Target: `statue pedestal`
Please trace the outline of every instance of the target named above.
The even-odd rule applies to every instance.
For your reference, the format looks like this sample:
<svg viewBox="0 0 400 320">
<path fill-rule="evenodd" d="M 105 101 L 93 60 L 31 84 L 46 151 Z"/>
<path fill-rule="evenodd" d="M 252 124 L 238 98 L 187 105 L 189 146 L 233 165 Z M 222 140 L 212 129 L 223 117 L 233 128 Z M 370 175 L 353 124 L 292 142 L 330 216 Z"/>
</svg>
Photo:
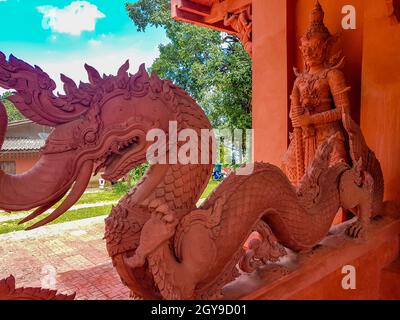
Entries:
<svg viewBox="0 0 400 320">
<path fill-rule="evenodd" d="M 253 288 L 251 292 L 238 292 L 242 290 L 249 290 L 250 286 L 236 284 L 230 294 L 234 295 L 238 298 L 255 300 L 300 299 L 342 299 L 346 300 L 369 299 L 400 299 L 400 220 L 386 219 L 372 223 L 368 233 L 368 240 L 353 240 L 343 235 L 346 224 L 334 227 L 330 235 L 322 241 L 320 246 L 312 252 L 293 257 L 288 265 L 289 274 L 280 276 L 274 281 L 263 279 L 262 271 L 252 275 L 252 279 L 242 280 L 242 284 L 252 282 Z M 349 277 L 349 273 L 343 268 L 346 266 L 353 266 L 355 271 L 355 283 L 356 289 L 343 289 L 342 282 L 347 282 L 345 276 Z"/>
</svg>

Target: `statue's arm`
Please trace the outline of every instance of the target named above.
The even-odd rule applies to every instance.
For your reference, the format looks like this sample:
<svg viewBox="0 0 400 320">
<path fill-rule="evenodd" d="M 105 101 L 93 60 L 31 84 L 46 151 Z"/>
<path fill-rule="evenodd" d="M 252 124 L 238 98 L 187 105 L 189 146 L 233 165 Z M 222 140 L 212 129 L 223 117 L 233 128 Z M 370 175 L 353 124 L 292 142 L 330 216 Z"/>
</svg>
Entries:
<svg viewBox="0 0 400 320">
<path fill-rule="evenodd" d="M 349 95 L 350 87 L 347 86 L 345 78 L 343 72 L 337 69 L 332 69 L 328 74 L 328 80 L 331 92 L 334 100 L 335 108 L 329 111 L 323 112 L 312 116 L 312 120 L 313 124 L 320 124 L 329 123 L 341 120 L 344 112 L 348 114 L 350 110 L 350 104 Z"/>
<path fill-rule="evenodd" d="M 294 84 L 294 85 L 291 96 L 290 97 L 291 102 L 290 111 L 290 118 L 293 119 L 298 116 L 302 115 L 304 111 L 301 105 L 300 100 L 300 91 L 297 84 L 297 79 Z"/>
</svg>

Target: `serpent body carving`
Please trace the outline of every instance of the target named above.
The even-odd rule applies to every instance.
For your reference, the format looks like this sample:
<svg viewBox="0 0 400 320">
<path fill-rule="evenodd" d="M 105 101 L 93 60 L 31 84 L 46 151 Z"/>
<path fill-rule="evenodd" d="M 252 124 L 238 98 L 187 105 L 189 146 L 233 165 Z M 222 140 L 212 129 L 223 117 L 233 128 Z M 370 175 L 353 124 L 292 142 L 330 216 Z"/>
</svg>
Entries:
<svg viewBox="0 0 400 320">
<path fill-rule="evenodd" d="M 48 289 L 36 288 L 28 287 L 16 288 L 15 279 L 12 275 L 6 278 L 7 279 L 0 280 L 0 300 L 73 300 L 75 297 L 75 293 L 70 295 L 66 295 L 60 294 L 57 291 Z"/>
<path fill-rule="evenodd" d="M 205 299 L 221 297 L 221 289 L 238 275 L 237 265 L 245 271 L 270 261 L 276 261 L 285 254 L 284 246 L 298 252 L 312 249 L 327 233 L 340 206 L 350 209 L 358 207 L 359 220 L 348 232 L 354 236 L 358 236 L 372 216 L 381 213 L 383 193 L 383 179 L 379 164 L 371 150 L 367 147 L 358 126 L 345 114 L 343 123 L 349 134 L 350 151 L 353 166 L 342 162 L 329 167 L 329 155 L 337 137 L 333 136 L 317 152 L 316 158 L 297 189 L 290 182 L 280 169 L 270 164 L 256 163 L 252 175 L 230 175 L 197 209 L 196 204 L 207 184 L 212 170 L 212 164 L 153 164 L 136 186 L 115 206 L 107 219 L 105 236 L 108 251 L 122 280 L 136 296 L 148 299 Z M 55 127 L 41 152 L 41 159 L 32 169 L 22 175 L 10 175 L 0 172 L 0 208 L 10 211 L 37 209 L 22 222 L 27 222 L 44 212 L 71 190 L 64 202 L 53 213 L 31 227 L 36 228 L 57 218 L 71 207 L 79 198 L 85 189 L 93 171 L 104 170 L 103 178 L 114 181 L 124 176 L 129 170 L 146 161 L 146 155 L 152 144 L 145 137 L 153 129 L 160 129 L 168 133 L 171 121 L 177 123 L 177 132 L 192 128 L 200 140 L 201 129 L 211 129 L 210 123 L 201 108 L 183 91 L 168 81 L 159 79 L 155 74 L 149 76 L 143 66 L 134 76 L 127 72 L 129 64 L 125 63 L 115 76 L 101 75 L 93 68 L 86 65 L 90 83 L 77 85 L 63 74 L 65 95 L 54 95 L 55 83 L 43 71 L 11 56 L 9 60 L 0 52 L 0 87 L 17 91 L 10 99 L 25 116 L 38 123 Z M 253 231 L 258 231 L 263 238 L 249 262 L 243 250 L 243 245 Z M 4 122 L 4 108 L 0 104 L 0 122 Z M 167 157 L 173 152 L 168 144 L 165 150 Z M 5 127 L 1 126 L 0 138 L 4 137 Z M 178 147 L 182 147 L 186 141 L 178 141 Z M 212 139 L 209 143 L 211 153 Z"/>
</svg>

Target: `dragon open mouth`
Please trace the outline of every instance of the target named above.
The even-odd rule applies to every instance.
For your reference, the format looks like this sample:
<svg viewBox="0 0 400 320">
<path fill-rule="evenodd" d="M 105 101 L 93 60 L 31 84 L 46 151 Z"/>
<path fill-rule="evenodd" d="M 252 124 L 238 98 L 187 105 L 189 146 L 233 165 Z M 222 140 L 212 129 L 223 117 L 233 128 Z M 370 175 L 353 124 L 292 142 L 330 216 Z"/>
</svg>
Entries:
<svg viewBox="0 0 400 320">
<path fill-rule="evenodd" d="M 138 135 L 130 138 L 119 141 L 114 141 L 111 145 L 108 150 L 100 161 L 100 164 L 97 166 L 95 174 L 96 174 L 101 170 L 99 169 L 105 168 L 103 176 L 106 180 L 112 181 L 116 181 L 120 178 L 130 170 L 130 166 L 126 163 L 128 159 L 136 154 L 138 146 L 140 145 Z"/>
<path fill-rule="evenodd" d="M 106 158 L 105 162 L 105 166 L 108 167 L 112 168 L 118 161 L 120 159 L 126 154 L 134 149 L 137 145 L 137 137 L 133 137 L 132 139 L 114 144 L 110 147 L 110 152 Z"/>
</svg>

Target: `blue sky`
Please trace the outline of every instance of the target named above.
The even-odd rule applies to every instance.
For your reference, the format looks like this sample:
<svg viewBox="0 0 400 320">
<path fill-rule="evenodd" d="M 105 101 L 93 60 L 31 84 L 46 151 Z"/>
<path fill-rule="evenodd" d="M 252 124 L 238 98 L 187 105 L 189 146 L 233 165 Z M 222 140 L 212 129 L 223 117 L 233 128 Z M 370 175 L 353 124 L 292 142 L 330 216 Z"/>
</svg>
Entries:
<svg viewBox="0 0 400 320">
<path fill-rule="evenodd" d="M 56 82 L 60 91 L 59 73 L 64 73 L 76 81 L 88 79 L 82 65 L 86 62 L 95 67 L 102 73 L 115 73 L 121 64 L 129 58 L 131 65 L 130 71 L 135 72 L 141 63 L 145 63 L 148 67 L 159 54 L 158 45 L 167 42 L 164 30 L 160 28 L 149 28 L 145 33 L 137 31 L 135 26 L 128 17 L 124 5 L 128 0 L 90 0 L 84 1 L 62 0 L 0 0 L 0 50 L 7 55 L 12 54 L 32 64 L 40 65 Z"/>
</svg>

